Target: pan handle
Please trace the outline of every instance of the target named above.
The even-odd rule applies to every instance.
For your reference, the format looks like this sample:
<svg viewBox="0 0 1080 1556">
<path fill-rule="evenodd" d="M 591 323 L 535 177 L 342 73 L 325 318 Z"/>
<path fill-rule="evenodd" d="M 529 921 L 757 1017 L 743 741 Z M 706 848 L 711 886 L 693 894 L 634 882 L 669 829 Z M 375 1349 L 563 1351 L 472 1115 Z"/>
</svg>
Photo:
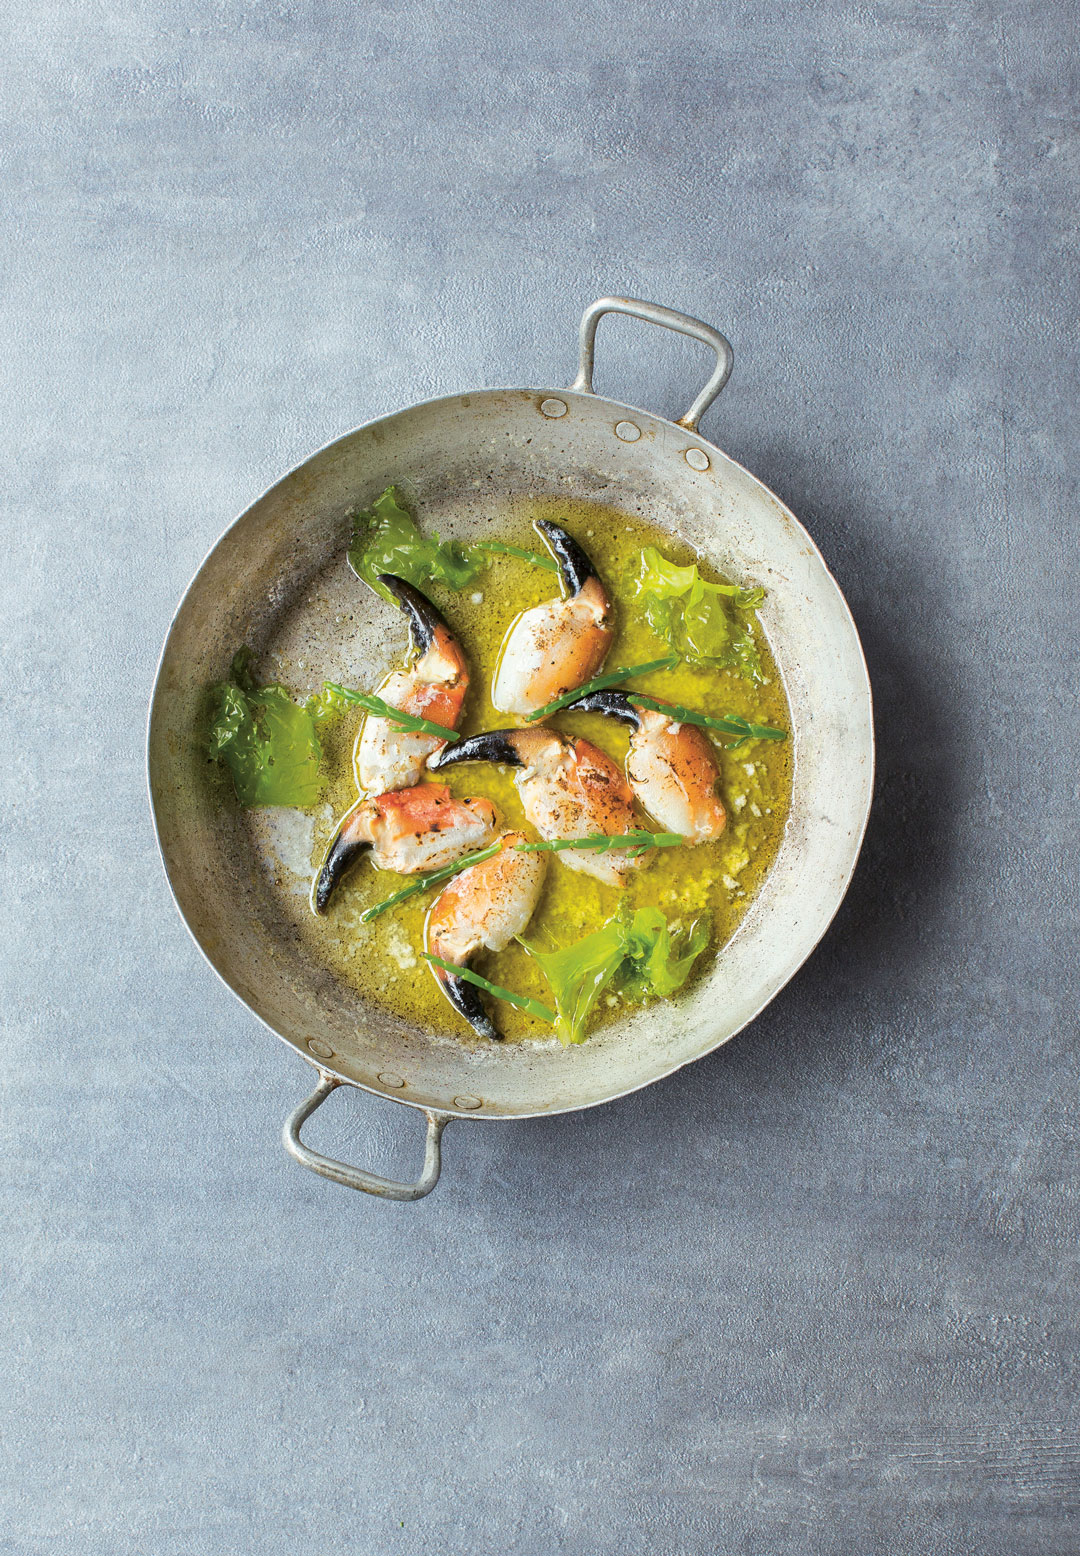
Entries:
<svg viewBox="0 0 1080 1556">
<path fill-rule="evenodd" d="M 282 1138 L 286 1150 L 296 1160 L 320 1175 L 340 1184 L 386 1199 L 401 1201 L 414 1201 L 430 1193 L 438 1181 L 441 1169 L 441 1136 L 450 1116 L 425 1109 L 427 1124 L 423 1170 L 414 1184 L 397 1182 L 322 1155 L 304 1144 L 300 1137 L 300 1128 L 342 1082 L 325 1072 L 320 1072 L 320 1082 L 314 1092 L 289 1115 L 283 1128 Z"/>
<path fill-rule="evenodd" d="M 661 305 L 631 298 L 607 297 L 593 302 L 584 312 L 580 328 L 580 355 L 578 376 L 570 387 L 573 392 L 594 393 L 592 382 L 596 331 L 599 320 L 606 313 L 622 313 L 688 335 L 711 347 L 717 356 L 716 366 L 710 378 L 685 415 L 676 424 L 694 433 L 702 416 L 724 388 L 733 366 L 733 350 L 725 335 L 699 320 Z"/>
</svg>

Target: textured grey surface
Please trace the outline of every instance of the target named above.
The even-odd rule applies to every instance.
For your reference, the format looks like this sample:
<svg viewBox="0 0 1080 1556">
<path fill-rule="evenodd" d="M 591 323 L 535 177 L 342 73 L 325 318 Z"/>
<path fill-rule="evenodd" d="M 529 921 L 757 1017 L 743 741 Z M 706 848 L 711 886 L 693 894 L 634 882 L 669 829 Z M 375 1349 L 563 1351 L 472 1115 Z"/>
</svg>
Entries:
<svg viewBox="0 0 1080 1556">
<path fill-rule="evenodd" d="M 1074 1553 L 1080 1545 L 1077 1375 L 1076 866 L 1076 509 L 1077 11 L 1068 4 L 583 4 L 107 3 L 9 4 L 4 79 L 4 526 L 5 894 L 0 1551 L 32 1556 L 414 1553 Z M 218 986 L 184 933 L 160 874 L 143 794 L 142 725 L 155 659 L 175 599 L 233 513 L 320 442 L 369 416 L 470 384 L 569 382 L 580 307 L 615 290 L 693 311 L 731 333 L 737 372 L 705 430 L 776 489 L 811 528 L 847 593 L 864 636 L 877 696 L 881 779 L 867 849 L 850 897 L 821 951 L 755 1026 L 719 1055 L 626 1102 L 565 1120 L 451 1129 L 443 1184 L 419 1206 L 387 1207 L 322 1183 L 285 1160 L 276 1131 L 309 1074 Z M 701 365 L 698 351 L 612 320 L 602 326 L 600 387 L 678 415 Z M 419 1147 L 413 1118 L 363 1097 L 337 1098 L 320 1114 L 316 1143 L 405 1170 Z"/>
</svg>

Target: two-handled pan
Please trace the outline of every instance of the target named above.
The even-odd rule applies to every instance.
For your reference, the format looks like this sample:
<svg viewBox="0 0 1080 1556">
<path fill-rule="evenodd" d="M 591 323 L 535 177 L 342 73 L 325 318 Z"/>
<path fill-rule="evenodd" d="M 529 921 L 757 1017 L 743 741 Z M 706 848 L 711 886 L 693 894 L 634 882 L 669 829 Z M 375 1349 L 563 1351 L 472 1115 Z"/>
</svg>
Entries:
<svg viewBox="0 0 1080 1556">
<path fill-rule="evenodd" d="M 484 389 L 424 403 L 361 427 L 323 448 L 258 499 L 222 536 L 196 574 L 168 631 L 151 703 L 148 740 L 149 792 L 165 869 L 181 915 L 212 967 L 253 1013 L 317 1069 L 318 1085 L 284 1125 L 285 1146 L 301 1163 L 335 1181 L 390 1199 L 419 1199 L 438 1182 L 441 1133 L 450 1118 L 513 1119 L 591 1107 L 633 1091 L 714 1050 L 752 1020 L 807 958 L 835 914 L 852 875 L 870 807 L 873 772 L 872 698 L 858 636 L 844 599 L 808 534 L 773 493 L 697 433 L 698 421 L 727 382 L 732 348 L 717 330 L 665 307 L 622 297 L 594 302 L 581 321 L 579 373 L 570 389 Z M 374 1008 L 307 953 L 253 842 L 251 819 L 210 783 L 200 723 L 207 684 L 222 678 L 239 643 L 248 642 L 313 683 L 312 666 L 380 656 L 382 631 L 376 597 L 351 587 L 347 640 L 334 641 L 335 601 L 348 586 L 342 561 L 349 511 L 393 483 L 403 485 L 429 525 L 466 538 L 513 496 L 580 497 L 641 517 L 682 538 L 734 580 L 764 585 L 768 595 L 759 615 L 784 681 L 792 719 L 795 763 L 790 815 L 776 861 L 733 938 L 683 999 L 642 1009 L 569 1050 L 551 1043 L 477 1045 L 432 1034 Z M 694 336 L 715 352 L 715 369 L 684 417 L 674 423 L 592 392 L 596 323 L 611 311 Z M 304 1120 L 343 1082 L 417 1108 L 426 1120 L 425 1161 L 415 1183 L 397 1183 L 314 1152 L 299 1137 Z"/>
</svg>

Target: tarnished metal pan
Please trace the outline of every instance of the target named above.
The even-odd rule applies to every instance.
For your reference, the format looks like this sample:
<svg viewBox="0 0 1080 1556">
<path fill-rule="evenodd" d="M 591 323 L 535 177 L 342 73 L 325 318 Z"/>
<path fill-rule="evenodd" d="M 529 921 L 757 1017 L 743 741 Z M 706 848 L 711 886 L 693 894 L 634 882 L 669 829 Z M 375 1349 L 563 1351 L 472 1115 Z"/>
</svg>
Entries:
<svg viewBox="0 0 1080 1556">
<path fill-rule="evenodd" d="M 228 528 L 200 568 L 178 608 L 164 646 L 150 709 L 147 759 L 151 802 L 165 869 L 182 917 L 211 965 L 250 1010 L 319 1071 L 319 1086 L 285 1123 L 284 1144 L 297 1159 L 329 1179 L 389 1198 L 419 1199 L 438 1181 L 442 1129 L 450 1118 L 503 1119 L 569 1111 L 606 1102 L 655 1081 L 726 1042 L 758 1013 L 807 958 L 836 912 L 855 866 L 872 798 L 873 740 L 870 687 L 858 637 L 843 596 L 805 530 L 771 491 L 697 434 L 697 424 L 731 373 L 732 348 L 717 330 L 667 308 L 622 297 L 594 302 L 581 321 L 579 374 L 570 390 L 506 389 L 452 395 L 372 422 L 329 444 L 274 486 Z M 297 666 L 297 685 L 387 663 L 375 597 L 350 588 L 347 632 L 334 624 L 350 508 L 398 482 L 440 533 L 466 536 L 491 522 L 510 494 L 587 498 L 641 516 L 686 540 L 734 580 L 764 584 L 768 592 L 760 617 L 784 681 L 792 718 L 795 762 L 791 814 L 776 861 L 733 939 L 678 1004 L 659 1003 L 599 1032 L 581 1047 L 460 1042 L 421 1030 L 372 1008 L 303 950 L 253 841 L 252 820 L 212 791 L 197 731 L 206 686 L 224 675 L 239 643 L 246 641 Z M 597 396 L 591 388 L 596 323 L 607 312 L 622 313 L 690 335 L 714 349 L 716 370 L 678 423 Z M 304 1120 L 343 1082 L 407 1104 L 426 1115 L 426 1161 L 416 1183 L 397 1183 L 317 1154 L 299 1138 Z"/>
</svg>

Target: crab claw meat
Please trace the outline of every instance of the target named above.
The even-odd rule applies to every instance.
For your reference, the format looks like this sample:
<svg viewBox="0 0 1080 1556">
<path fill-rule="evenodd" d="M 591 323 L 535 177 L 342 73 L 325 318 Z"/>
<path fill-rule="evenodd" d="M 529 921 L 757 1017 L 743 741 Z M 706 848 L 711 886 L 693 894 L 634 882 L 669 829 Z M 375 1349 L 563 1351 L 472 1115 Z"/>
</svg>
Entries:
<svg viewBox="0 0 1080 1556">
<path fill-rule="evenodd" d="M 535 524 L 558 562 L 569 597 L 549 600 L 520 614 L 511 625 L 501 647 L 492 690 L 492 703 L 498 711 L 523 716 L 538 710 L 553 699 L 589 680 L 601 666 L 611 642 L 613 623 L 612 603 L 588 556 L 564 529 L 543 520 Z"/>
<path fill-rule="evenodd" d="M 425 948 L 432 954 L 459 967 L 468 967 L 474 955 L 481 950 L 500 951 L 525 929 L 535 909 L 546 874 L 546 859 L 542 853 L 518 853 L 516 845 L 527 840 L 522 832 L 504 833 L 499 852 L 459 873 L 447 885 L 431 907 L 425 926 Z M 438 984 L 456 1010 L 482 1036 L 498 1041 L 501 1035 L 484 1007 L 478 987 L 442 968 L 429 964 Z"/>
<path fill-rule="evenodd" d="M 316 913 L 324 913 L 340 879 L 361 854 L 370 849 L 376 868 L 410 874 L 436 869 L 491 841 L 498 823 L 494 806 L 482 796 L 457 801 L 444 784 L 423 784 L 359 802 L 344 816 L 313 886 L 312 905 Z"/>
<path fill-rule="evenodd" d="M 698 726 L 679 722 L 672 713 L 634 706 L 626 692 L 608 690 L 591 693 L 570 705 L 574 710 L 599 712 L 633 726 L 625 768 L 636 798 L 663 830 L 678 833 L 691 845 L 713 841 L 720 836 L 726 826 L 726 811 L 719 794 L 720 774 L 712 744 Z"/>
<path fill-rule="evenodd" d="M 608 756 L 585 739 L 568 739 L 542 724 L 527 728 L 489 731 L 445 749 L 429 764 L 437 770 L 463 762 L 483 760 L 509 764 L 519 769 L 514 778 L 527 818 L 545 840 L 573 840 L 599 833 L 614 837 L 624 834 L 634 826 L 633 794 L 623 774 Z M 611 885 L 623 886 L 639 862 L 619 849 L 596 854 L 587 850 L 559 851 L 560 862 Z"/>
<path fill-rule="evenodd" d="M 387 588 L 409 620 L 411 650 L 419 656 L 409 670 L 391 672 L 378 689 L 378 696 L 396 709 L 455 730 L 470 680 L 465 655 L 440 612 L 424 595 L 405 580 L 383 573 L 378 580 Z M 416 785 L 422 777 L 425 761 L 446 743 L 436 735 L 399 729 L 390 719 L 368 714 L 362 722 L 354 750 L 354 773 L 361 792 L 379 794 Z"/>
</svg>

